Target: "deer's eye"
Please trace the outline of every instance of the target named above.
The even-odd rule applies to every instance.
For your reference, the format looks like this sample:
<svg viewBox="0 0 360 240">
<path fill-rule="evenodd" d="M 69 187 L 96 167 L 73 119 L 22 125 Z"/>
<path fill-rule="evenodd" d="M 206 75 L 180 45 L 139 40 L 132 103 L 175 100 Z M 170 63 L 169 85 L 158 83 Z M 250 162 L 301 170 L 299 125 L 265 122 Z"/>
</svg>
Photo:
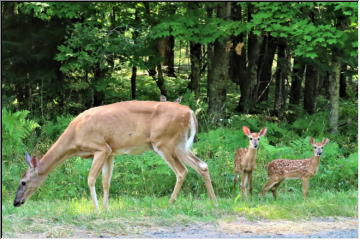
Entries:
<svg viewBox="0 0 360 240">
<path fill-rule="evenodd" d="M 260 141 L 260 138 L 258 138 L 258 141 Z"/>
<path fill-rule="evenodd" d="M 248 139 L 253 140 L 251 137 Z"/>
<path fill-rule="evenodd" d="M 316 147 L 312 147 L 315 149 L 316 149 Z"/>
<path fill-rule="evenodd" d="M 24 187 L 26 184 L 26 182 L 22 181 L 21 183 Z"/>
</svg>

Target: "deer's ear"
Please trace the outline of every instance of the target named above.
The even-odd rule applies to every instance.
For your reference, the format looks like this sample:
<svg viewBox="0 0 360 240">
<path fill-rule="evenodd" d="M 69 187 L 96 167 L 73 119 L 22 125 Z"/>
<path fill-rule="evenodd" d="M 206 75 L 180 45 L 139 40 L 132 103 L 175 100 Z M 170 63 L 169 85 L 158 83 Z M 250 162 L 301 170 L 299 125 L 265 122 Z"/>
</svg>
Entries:
<svg viewBox="0 0 360 240">
<path fill-rule="evenodd" d="M 315 139 L 312 137 L 311 136 L 309 141 L 311 145 L 312 143 L 312 146 L 315 142 Z"/>
<path fill-rule="evenodd" d="M 29 167 L 32 168 L 36 168 L 38 164 L 38 161 L 35 156 L 31 157 L 29 153 L 27 151 L 25 154 L 25 160 Z"/>
<path fill-rule="evenodd" d="M 322 145 L 326 145 L 330 140 L 327 138 L 325 138 L 324 140 L 323 138 Z"/>
<path fill-rule="evenodd" d="M 243 128 L 242 128 L 245 135 L 247 136 L 251 134 L 250 130 L 247 126 L 243 126 Z"/>
<path fill-rule="evenodd" d="M 36 168 L 38 164 L 38 161 L 36 157 L 34 155 L 31 160 L 31 166 L 32 168 Z"/>
<path fill-rule="evenodd" d="M 259 135 L 260 136 L 264 136 L 266 134 L 267 130 L 267 128 L 264 128 L 260 130 Z"/>
<path fill-rule="evenodd" d="M 29 165 L 27 166 L 31 167 L 31 161 L 32 159 L 29 153 L 27 151 L 25 154 L 25 162 Z"/>
</svg>

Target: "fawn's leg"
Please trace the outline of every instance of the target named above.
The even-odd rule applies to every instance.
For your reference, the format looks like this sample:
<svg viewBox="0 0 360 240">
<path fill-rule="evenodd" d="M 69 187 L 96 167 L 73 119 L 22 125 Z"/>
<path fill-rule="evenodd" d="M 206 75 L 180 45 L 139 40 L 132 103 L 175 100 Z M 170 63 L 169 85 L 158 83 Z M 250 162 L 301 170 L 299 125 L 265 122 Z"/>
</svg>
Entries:
<svg viewBox="0 0 360 240">
<path fill-rule="evenodd" d="M 234 182 L 232 191 L 234 191 L 234 190 L 236 187 L 236 185 L 238 182 L 239 175 L 236 173 L 234 178 Z"/>
<path fill-rule="evenodd" d="M 303 179 L 302 177 L 302 189 L 304 197 L 305 198 L 306 198 L 308 194 L 309 182 L 309 178 L 304 177 Z"/>
<path fill-rule="evenodd" d="M 273 186 L 279 182 L 279 180 L 271 178 L 269 179 L 268 180 L 266 184 L 265 184 L 261 193 L 262 196 L 264 196 L 268 190 L 272 188 Z"/>
<path fill-rule="evenodd" d="M 250 171 L 246 174 L 248 174 L 248 186 L 250 195 L 252 195 L 252 171 Z"/>
<path fill-rule="evenodd" d="M 242 176 L 241 185 L 241 189 L 242 195 L 245 195 L 246 197 L 246 188 L 247 178 L 247 174 L 244 170 L 241 175 Z"/>
<path fill-rule="evenodd" d="M 276 201 L 277 198 L 277 191 L 276 193 L 277 189 L 278 188 L 282 181 L 281 181 L 279 182 L 272 187 L 271 189 L 273 196 Z"/>
</svg>

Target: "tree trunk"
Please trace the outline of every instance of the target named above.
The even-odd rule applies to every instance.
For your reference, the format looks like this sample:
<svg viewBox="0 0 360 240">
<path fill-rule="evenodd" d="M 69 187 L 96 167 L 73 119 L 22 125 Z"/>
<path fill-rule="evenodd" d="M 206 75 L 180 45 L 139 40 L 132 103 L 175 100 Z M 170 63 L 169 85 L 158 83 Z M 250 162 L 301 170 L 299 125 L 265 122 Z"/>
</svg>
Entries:
<svg viewBox="0 0 360 240">
<path fill-rule="evenodd" d="M 305 65 L 303 59 L 300 57 L 295 57 L 294 59 L 293 70 L 291 87 L 290 92 L 290 103 L 296 105 L 300 104 L 301 92 L 302 86 L 301 88 L 303 78 L 304 76 L 305 69 Z"/>
<path fill-rule="evenodd" d="M 168 97 L 167 92 L 165 86 L 161 64 L 158 64 L 157 67 L 157 71 L 158 75 L 156 81 L 156 83 L 160 91 L 160 94 L 166 96 L 164 97 Z"/>
<path fill-rule="evenodd" d="M 268 99 L 269 87 L 270 81 L 271 83 L 272 73 L 272 67 L 275 54 L 277 46 L 276 38 L 274 38 L 270 35 L 266 36 L 265 35 L 263 42 L 259 62 L 258 76 L 259 80 L 258 97 L 259 101 L 263 101 Z"/>
<path fill-rule="evenodd" d="M 332 134 L 336 134 L 338 133 L 338 129 L 339 107 L 339 96 L 340 78 L 341 66 L 339 58 L 337 56 L 333 56 L 332 63 L 332 71 L 330 75 L 329 85 L 330 101 L 330 112 L 329 123 L 331 131 Z"/>
<path fill-rule="evenodd" d="M 106 73 L 106 71 L 100 68 L 100 63 L 97 63 L 94 74 L 94 81 L 92 81 L 94 97 L 94 101 L 93 106 L 99 106 L 104 104 L 105 95 L 103 91 L 100 91 L 96 90 L 96 87 L 97 83 L 104 80 Z"/>
<path fill-rule="evenodd" d="M 317 72 L 313 63 L 308 63 L 306 66 L 305 82 L 304 97 L 304 108 L 307 113 L 312 114 L 314 113 L 315 103 L 316 98 L 317 94 L 316 95 L 317 76 Z"/>
<path fill-rule="evenodd" d="M 217 39 L 214 44 L 214 48 L 211 60 L 211 65 L 209 69 L 208 80 L 208 101 L 209 105 L 208 112 L 213 118 L 214 122 L 218 122 L 225 117 L 224 107 L 226 100 L 226 92 L 228 79 L 229 65 L 229 51 L 226 47 L 229 40 L 229 38 L 224 38 L 220 39 Z M 229 19 L 231 12 L 231 2 L 222 2 L 217 4 L 217 17 L 224 19 Z"/>
<path fill-rule="evenodd" d="M 251 111 L 254 106 L 257 97 L 258 75 L 257 76 L 258 68 L 258 62 L 261 44 L 262 42 L 262 38 L 250 32 L 248 39 L 248 46 L 247 50 L 248 56 L 248 65 L 246 75 L 244 79 L 240 79 L 240 91 L 241 95 L 237 109 L 241 112 L 247 113 Z M 250 2 L 248 5 L 248 19 L 250 20 L 254 11 L 254 7 Z"/>
<path fill-rule="evenodd" d="M 278 54 L 277 67 L 275 75 L 276 80 L 275 85 L 275 98 L 274 111 L 277 116 L 282 116 L 283 113 L 285 109 L 286 94 L 285 83 L 287 77 L 288 71 L 288 67 L 287 48 L 287 44 L 285 39 L 279 39 L 278 42 Z"/>
<path fill-rule="evenodd" d="M 176 77 L 174 69 L 174 45 L 175 41 L 173 36 L 167 36 L 169 37 L 164 37 L 157 40 L 157 50 L 161 58 L 161 61 L 162 65 L 167 67 L 165 71 L 165 73 L 169 76 Z"/>
<path fill-rule="evenodd" d="M 341 67 L 340 84 L 340 91 L 339 96 L 342 98 L 346 98 L 347 96 L 346 87 L 347 89 L 346 77 L 345 73 L 346 75 L 347 66 L 346 64 L 342 64 Z"/>
<path fill-rule="evenodd" d="M 191 71 L 190 80 L 191 78 L 190 85 L 190 90 L 195 93 L 195 98 L 198 99 L 200 94 L 200 88 L 201 68 L 202 63 L 201 58 L 201 44 L 192 42 L 190 42 L 190 51 L 191 67 Z"/>
<path fill-rule="evenodd" d="M 240 86 L 240 93 L 241 95 L 242 87 L 246 84 L 247 76 L 247 72 L 246 64 L 247 54 L 245 44 L 246 36 L 244 32 L 238 35 L 231 37 L 234 51 L 231 51 L 230 56 L 230 67 L 229 72 L 231 80 Z M 232 20 L 237 21 L 241 21 L 243 16 L 242 15 L 242 11 L 241 6 L 236 3 L 237 2 L 232 2 L 231 16 Z M 243 110 L 242 99 L 240 98 L 238 105 L 234 111 L 242 112 Z"/>
<path fill-rule="evenodd" d="M 131 99 L 136 99 L 136 85 L 137 71 L 137 67 L 135 66 L 132 67 L 131 83 Z"/>
</svg>

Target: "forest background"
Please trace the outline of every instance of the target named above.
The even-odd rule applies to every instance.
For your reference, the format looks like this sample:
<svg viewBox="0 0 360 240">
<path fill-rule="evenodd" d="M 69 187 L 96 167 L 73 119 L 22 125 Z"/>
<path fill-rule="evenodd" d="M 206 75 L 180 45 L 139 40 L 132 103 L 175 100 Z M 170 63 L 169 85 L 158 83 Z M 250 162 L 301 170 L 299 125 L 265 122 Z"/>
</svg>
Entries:
<svg viewBox="0 0 360 240">
<path fill-rule="evenodd" d="M 357 105 L 358 101 L 358 46 L 357 3 L 347 2 L 222 2 L 216 3 L 185 2 L 2 2 L 2 195 L 3 199 L 13 199 L 20 176 L 25 170 L 24 151 L 41 157 L 76 115 L 91 107 L 127 100 L 158 100 L 162 94 L 171 102 L 182 95 L 182 104 L 190 106 L 196 113 L 199 121 L 199 130 L 193 151 L 208 163 L 215 191 L 219 197 L 230 198 L 240 190 L 232 190 L 234 151 L 240 147 L 246 147 L 248 143 L 240 128 L 245 125 L 255 132 L 264 127 L 269 128 L 266 137 L 261 140 L 257 161 L 258 167 L 254 174 L 254 190 L 257 195 L 266 180 L 265 164 L 276 158 L 302 159 L 313 155 L 308 137 L 313 136 L 319 141 L 326 137 L 331 139 L 322 156 L 318 173 L 311 181 L 310 192 L 326 192 L 357 191 L 358 181 Z M 175 183 L 175 176 L 161 158 L 151 151 L 138 156 L 117 156 L 110 191 L 111 198 L 122 196 L 142 197 L 147 196 L 169 196 Z M 31 199 L 57 199 L 88 198 L 87 176 L 92 159 L 72 158 L 56 169 Z M 206 198 L 206 192 L 201 179 L 192 169 L 183 186 L 182 195 Z M 288 181 L 279 191 L 294 194 L 301 198 L 301 189 L 299 181 Z M 101 193 L 101 184 L 99 180 L 96 187 Z"/>
</svg>

